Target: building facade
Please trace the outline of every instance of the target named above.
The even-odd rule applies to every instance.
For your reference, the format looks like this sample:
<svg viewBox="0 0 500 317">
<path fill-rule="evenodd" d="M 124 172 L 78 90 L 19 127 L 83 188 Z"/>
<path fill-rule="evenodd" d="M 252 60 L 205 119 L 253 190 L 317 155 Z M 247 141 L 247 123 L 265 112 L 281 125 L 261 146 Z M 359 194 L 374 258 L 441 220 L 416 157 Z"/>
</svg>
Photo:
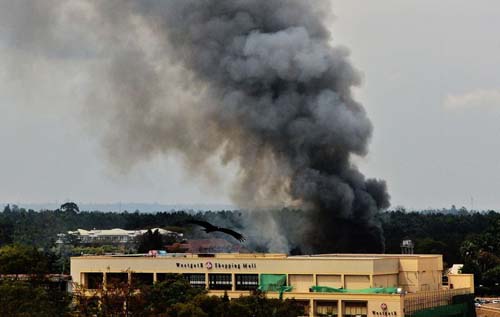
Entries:
<svg viewBox="0 0 500 317">
<path fill-rule="evenodd" d="M 162 280 L 167 273 L 180 273 L 195 287 L 202 287 L 208 289 L 210 294 L 222 296 L 226 291 L 230 298 L 237 298 L 259 288 L 266 290 L 268 297 L 293 298 L 303 304 L 306 316 L 342 316 L 346 317 L 389 316 L 412 316 L 417 313 L 437 307 L 453 307 L 457 308 L 455 299 L 460 296 L 474 293 L 473 276 L 468 274 L 452 274 L 448 276 L 448 285 L 442 285 L 443 264 L 441 255 L 354 255 L 338 254 L 302 256 L 289 256 L 282 254 L 169 254 L 161 257 L 134 256 L 84 256 L 71 258 L 71 273 L 73 281 L 88 289 L 95 289 L 107 284 L 111 279 L 119 279 L 132 283 L 139 282 L 152 283 Z"/>
<path fill-rule="evenodd" d="M 149 231 L 145 229 L 141 230 L 127 230 L 116 228 L 114 229 L 106 229 L 100 230 L 96 229 L 90 230 L 78 229 L 74 231 L 68 231 L 67 234 L 60 234 L 59 237 L 62 241 L 67 240 L 70 238 L 83 245 L 123 245 L 135 243 L 139 237 Z M 174 232 L 160 228 L 154 228 L 150 231 L 154 232 L 157 230 L 163 236 L 171 236 L 177 239 L 182 239 L 182 233 Z"/>
</svg>

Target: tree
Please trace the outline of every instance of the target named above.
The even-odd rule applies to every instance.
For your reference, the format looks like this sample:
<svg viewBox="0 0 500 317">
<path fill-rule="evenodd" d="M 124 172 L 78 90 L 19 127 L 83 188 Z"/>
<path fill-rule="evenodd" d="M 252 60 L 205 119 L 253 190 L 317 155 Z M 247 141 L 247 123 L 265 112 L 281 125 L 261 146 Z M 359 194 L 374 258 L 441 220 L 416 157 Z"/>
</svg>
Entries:
<svg viewBox="0 0 500 317">
<path fill-rule="evenodd" d="M 417 239 L 415 243 L 415 253 L 420 254 L 442 254 L 445 259 L 448 259 L 450 256 L 448 247 L 444 242 L 435 240 L 431 238 L 424 238 L 422 239 Z"/>
<path fill-rule="evenodd" d="M 172 306 L 177 303 L 184 303 L 190 301 L 198 295 L 207 293 L 204 289 L 193 288 L 182 276 L 174 274 L 167 274 L 164 281 L 156 283 L 145 292 L 146 301 L 150 306 L 152 312 L 157 313 L 161 313 L 167 311 Z"/>
<path fill-rule="evenodd" d="M 250 313 L 247 315 L 237 315 L 241 317 L 295 317 L 304 315 L 304 308 L 298 304 L 295 300 L 290 300 L 268 299 L 264 293 L 258 291 L 251 295 L 238 298 L 231 301 L 231 309 L 237 310 L 242 314 L 248 309 Z M 234 315 L 226 315 L 230 317 Z"/>
<path fill-rule="evenodd" d="M 74 288 L 73 295 L 74 303 L 73 312 L 78 316 L 90 317 L 97 316 L 132 316 L 136 317 L 147 316 L 153 316 L 147 306 L 146 295 L 149 289 L 146 288 L 138 290 L 125 281 L 116 280 L 108 282 L 105 289 L 101 288 L 89 294 L 86 289 L 78 285 Z"/>
<path fill-rule="evenodd" d="M 498 286 L 498 285 L 500 282 L 500 265 L 498 265 L 486 271 L 483 276 L 483 280 L 485 285 L 492 286 Z"/>
<path fill-rule="evenodd" d="M 3 212 L 4 213 L 8 213 L 12 212 L 10 205 L 11 204 L 8 204 L 4 207 Z"/>
<path fill-rule="evenodd" d="M 73 304 L 72 311 L 75 316 L 88 317 L 99 316 L 102 307 L 100 304 L 99 292 L 93 293 L 94 294 L 87 293 L 84 287 L 80 285 L 75 285 L 73 291 Z"/>
<path fill-rule="evenodd" d="M 205 294 L 205 290 L 201 289 L 192 288 L 188 282 L 180 275 L 173 274 L 167 276 L 165 281 L 149 285 L 135 286 L 123 281 L 108 281 L 106 289 L 101 289 L 97 290 L 90 296 L 82 286 L 76 286 L 74 292 L 75 314 L 79 316 L 132 316 L 136 317 L 145 316 L 206 316 L 202 308 L 199 308 L 192 300 L 199 295 Z"/>
<path fill-rule="evenodd" d="M 78 206 L 76 203 L 72 202 L 67 202 L 63 204 L 60 207 L 61 210 L 70 213 L 76 213 L 80 211 Z"/>
<path fill-rule="evenodd" d="M 21 317 L 26 317 L 31 316 L 35 317 L 42 316 L 48 317 L 53 316 L 62 316 L 61 313 L 67 310 L 68 301 L 60 302 L 54 302 L 46 289 L 41 286 L 34 286 L 28 282 L 14 281 L 6 281 L 4 280 L 0 282 L 0 316 Z"/>
<path fill-rule="evenodd" d="M 228 308 L 226 314 L 226 316 L 241 316 L 239 317 L 248 316 L 252 316 L 252 312 L 251 307 L 242 303 L 238 301 L 234 300 L 234 301 L 229 302 Z"/>
<path fill-rule="evenodd" d="M 169 312 L 168 316 L 175 317 L 209 317 L 207 313 L 206 313 L 200 308 L 196 306 L 192 303 L 179 303 L 174 305 L 173 305 Z"/>
<path fill-rule="evenodd" d="M 32 247 L 20 245 L 8 245 L 0 248 L 0 274 L 14 274 L 18 275 L 20 274 L 41 275 L 49 273 L 49 262 L 47 256 Z"/>
<path fill-rule="evenodd" d="M 0 219 L 0 246 L 1 246 L 12 243 L 13 241 L 12 237 L 14 232 L 14 227 L 12 223 L 10 221 L 6 220 Z"/>
<path fill-rule="evenodd" d="M 222 302 L 221 298 L 217 296 L 208 296 L 204 294 L 196 296 L 192 300 L 192 301 L 196 306 L 201 308 L 204 312 L 208 314 L 209 317 L 215 317 L 219 316 L 219 308 Z M 244 316 L 240 316 L 238 317 L 242 317 Z"/>
<path fill-rule="evenodd" d="M 138 289 L 126 282 L 120 282 L 110 285 L 105 289 L 98 290 L 89 297 L 87 292 L 82 287 L 76 287 L 74 293 L 74 313 L 79 316 L 130 316 L 139 317 L 143 316 L 190 317 L 296 317 L 304 314 L 303 307 L 293 300 L 268 299 L 264 293 L 258 292 L 251 295 L 229 300 L 228 296 L 220 297 L 207 295 L 204 289 L 193 288 L 181 275 L 168 274 L 163 282 L 143 286 Z"/>
<path fill-rule="evenodd" d="M 139 237 L 139 240 L 138 253 L 146 253 L 151 250 L 156 250 L 163 249 L 164 245 L 162 236 L 159 231 L 158 229 L 153 232 L 149 228 L 144 234 Z"/>
</svg>

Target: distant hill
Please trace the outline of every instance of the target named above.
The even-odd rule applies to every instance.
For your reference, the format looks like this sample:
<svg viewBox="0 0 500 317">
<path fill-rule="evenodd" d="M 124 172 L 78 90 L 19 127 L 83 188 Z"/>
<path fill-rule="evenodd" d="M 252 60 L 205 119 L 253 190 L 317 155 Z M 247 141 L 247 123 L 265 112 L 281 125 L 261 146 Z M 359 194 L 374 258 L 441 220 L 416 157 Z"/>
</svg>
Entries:
<svg viewBox="0 0 500 317">
<path fill-rule="evenodd" d="M 421 210 L 411 209 L 407 209 L 403 207 L 397 206 L 393 209 L 389 210 L 391 212 L 398 212 L 408 213 L 415 212 L 425 214 L 432 214 L 455 215 L 465 215 L 473 213 L 487 213 L 491 211 L 497 212 L 497 210 L 489 209 L 485 210 L 473 209 L 468 209 L 463 206 L 459 208 L 452 204 L 451 208 L 440 208 L 442 209 L 435 208 L 419 209 Z"/>
<path fill-rule="evenodd" d="M 137 210 L 141 212 L 149 213 L 163 211 L 182 211 L 180 210 L 189 211 L 189 210 L 196 211 L 204 211 L 237 210 L 237 206 L 226 204 L 170 204 L 148 203 L 110 203 L 106 204 L 86 203 L 77 203 L 81 211 L 121 212 L 125 211 L 134 212 Z M 53 210 L 60 207 L 60 203 L 43 203 L 39 204 L 29 203 L 9 203 L 10 205 L 16 205 L 21 208 L 36 210 Z M 1 210 L 8 203 L 0 203 Z"/>
</svg>

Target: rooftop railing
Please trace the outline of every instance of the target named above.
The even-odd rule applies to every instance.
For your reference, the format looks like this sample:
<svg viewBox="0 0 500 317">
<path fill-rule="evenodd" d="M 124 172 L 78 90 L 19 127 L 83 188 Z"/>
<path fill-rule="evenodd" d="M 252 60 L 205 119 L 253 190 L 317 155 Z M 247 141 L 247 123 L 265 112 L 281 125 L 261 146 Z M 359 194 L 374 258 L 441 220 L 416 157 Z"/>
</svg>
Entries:
<svg viewBox="0 0 500 317">
<path fill-rule="evenodd" d="M 463 288 L 459 289 L 450 289 L 431 291 L 426 291 L 415 293 L 409 293 L 404 296 L 404 301 L 405 315 L 410 315 L 418 311 L 431 308 L 442 306 L 451 305 L 453 297 L 457 295 L 462 295 L 469 294 L 473 293 L 471 288 Z"/>
</svg>

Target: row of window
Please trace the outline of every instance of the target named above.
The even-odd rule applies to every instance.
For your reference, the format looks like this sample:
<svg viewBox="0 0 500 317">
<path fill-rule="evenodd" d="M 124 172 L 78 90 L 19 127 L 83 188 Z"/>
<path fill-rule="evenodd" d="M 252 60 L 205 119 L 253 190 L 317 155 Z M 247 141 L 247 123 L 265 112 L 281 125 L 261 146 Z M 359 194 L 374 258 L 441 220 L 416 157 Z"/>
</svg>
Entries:
<svg viewBox="0 0 500 317">
<path fill-rule="evenodd" d="M 259 278 L 258 274 L 235 274 L 235 290 L 254 290 L 258 288 L 259 284 Z M 216 290 L 232 290 L 232 279 L 231 274 L 209 274 L 209 289 Z M 198 278 L 205 283 L 205 274 L 197 274 L 195 275 L 199 275 Z M 196 274 L 188 274 L 187 276 L 191 276 Z M 195 286 L 194 285 L 190 280 L 191 285 Z"/>
<path fill-rule="evenodd" d="M 235 274 L 235 290 L 254 290 L 258 288 L 259 284 L 259 278 L 258 274 Z M 209 289 L 216 290 L 232 290 L 232 278 L 231 274 L 209 274 Z M 103 273 L 85 273 L 85 284 L 88 289 L 98 289 L 102 287 L 103 279 Z M 132 273 L 131 280 L 132 285 L 148 285 L 153 284 L 153 273 Z M 128 282 L 128 273 L 107 273 L 106 278 L 107 286 L 111 287 L 115 285 L 123 284 Z M 205 274 L 183 274 L 184 278 L 194 287 L 205 288 L 206 284 Z M 160 282 L 166 279 L 167 274 L 157 273 L 157 280 Z"/>
<path fill-rule="evenodd" d="M 126 237 L 87 237 L 85 238 L 80 238 L 80 241 L 83 242 L 91 242 L 95 241 L 104 242 L 108 241 L 109 242 L 131 242 L 136 240 Z"/>
</svg>

